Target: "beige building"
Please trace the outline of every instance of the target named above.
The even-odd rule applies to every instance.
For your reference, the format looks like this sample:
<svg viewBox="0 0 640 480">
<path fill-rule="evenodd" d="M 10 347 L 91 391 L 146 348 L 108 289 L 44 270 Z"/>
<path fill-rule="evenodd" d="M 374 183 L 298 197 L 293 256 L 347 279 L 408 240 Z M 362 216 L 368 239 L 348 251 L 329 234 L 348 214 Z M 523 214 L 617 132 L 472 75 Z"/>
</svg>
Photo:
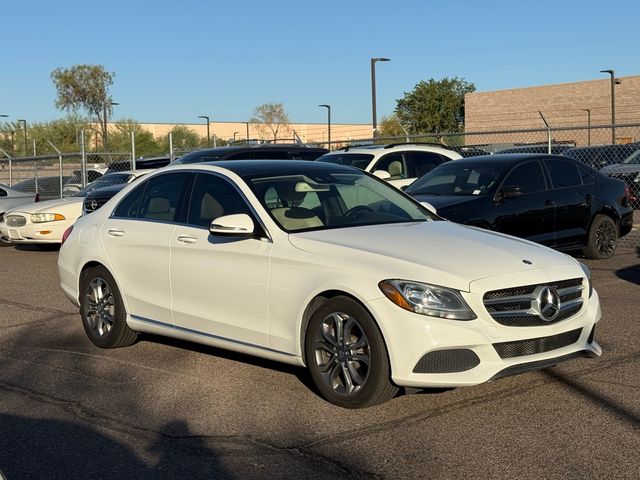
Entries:
<svg viewBox="0 0 640 480">
<path fill-rule="evenodd" d="M 243 140 L 247 138 L 247 132 L 250 139 L 260 139 L 271 140 L 273 136 L 269 129 L 262 125 L 243 122 L 220 122 L 212 121 L 210 125 L 211 145 L 215 134 L 217 139 L 222 139 L 226 141 L 234 140 Z M 305 143 L 321 143 L 327 141 L 327 123 L 317 123 L 293 123 L 286 126 L 281 127 L 278 133 L 278 139 L 282 141 L 292 140 L 297 137 Z M 331 124 L 331 131 L 332 141 L 357 139 L 366 139 L 373 137 L 371 124 Z M 151 132 L 155 138 L 163 138 L 177 125 L 187 127 L 203 138 L 207 137 L 207 128 L 206 123 L 182 124 L 156 123 L 140 124 L 143 128 Z"/>
<path fill-rule="evenodd" d="M 603 126 L 611 124 L 611 81 L 606 77 L 602 79 L 496 91 L 471 93 L 465 96 L 465 131 L 470 133 L 495 131 L 537 129 L 545 128 L 539 110 L 552 128 L 568 127 Z M 615 104 L 616 124 L 640 124 L 640 76 L 618 77 L 619 84 L 615 84 Z M 611 143 L 611 128 L 593 128 L 590 139 L 586 129 L 553 132 L 553 141 L 574 142 L 579 145 Z M 466 143 L 471 144 L 500 142 L 505 143 L 529 143 L 547 140 L 545 134 L 522 133 L 509 135 L 502 134 L 477 136 L 469 134 Z M 616 133 L 616 143 L 640 142 L 640 128 L 617 128 Z"/>
</svg>

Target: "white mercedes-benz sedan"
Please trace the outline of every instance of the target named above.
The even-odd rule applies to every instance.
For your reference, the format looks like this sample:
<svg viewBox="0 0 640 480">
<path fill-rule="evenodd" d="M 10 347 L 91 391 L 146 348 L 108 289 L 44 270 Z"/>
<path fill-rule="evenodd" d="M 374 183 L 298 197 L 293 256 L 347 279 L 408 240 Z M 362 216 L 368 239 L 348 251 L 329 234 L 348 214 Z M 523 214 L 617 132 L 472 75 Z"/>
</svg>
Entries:
<svg viewBox="0 0 640 480">
<path fill-rule="evenodd" d="M 594 339 L 594 328 L 601 316 L 598 295 L 592 287 L 588 269 L 571 257 L 531 242 L 442 220 L 403 193 L 372 176 L 354 168 L 318 162 L 239 161 L 176 166 L 162 169 L 120 192 L 96 212 L 82 217 L 66 232 L 58 263 L 61 287 L 70 300 L 78 306 L 86 334 L 95 345 L 108 349 L 132 344 L 140 331 L 170 336 L 307 367 L 320 393 L 329 401 L 348 408 L 365 407 L 391 399 L 400 389 L 466 386 L 551 365 L 579 356 L 599 356 L 602 350 Z"/>
</svg>

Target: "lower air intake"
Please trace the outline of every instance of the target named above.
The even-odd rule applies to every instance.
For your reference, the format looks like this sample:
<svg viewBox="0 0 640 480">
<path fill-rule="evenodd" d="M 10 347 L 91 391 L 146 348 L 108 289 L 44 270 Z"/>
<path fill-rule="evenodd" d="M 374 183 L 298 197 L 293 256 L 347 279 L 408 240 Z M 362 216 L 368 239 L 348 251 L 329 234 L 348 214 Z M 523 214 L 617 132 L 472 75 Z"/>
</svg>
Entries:
<svg viewBox="0 0 640 480">
<path fill-rule="evenodd" d="M 480 360 L 476 354 L 470 349 L 450 349 L 444 350 L 433 351 L 426 354 L 418 361 L 413 370 L 413 373 L 453 373 L 467 371 L 479 365 Z"/>
</svg>

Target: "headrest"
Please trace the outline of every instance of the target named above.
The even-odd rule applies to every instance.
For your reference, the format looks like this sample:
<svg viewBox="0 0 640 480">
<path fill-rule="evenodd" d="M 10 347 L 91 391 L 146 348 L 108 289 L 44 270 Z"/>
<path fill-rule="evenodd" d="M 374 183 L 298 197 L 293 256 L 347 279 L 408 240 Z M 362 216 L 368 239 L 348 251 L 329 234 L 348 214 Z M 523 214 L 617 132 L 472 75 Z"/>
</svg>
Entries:
<svg viewBox="0 0 640 480">
<path fill-rule="evenodd" d="M 151 199 L 150 200 L 148 206 L 147 213 L 152 214 L 159 214 L 168 213 L 170 210 L 170 204 L 169 200 L 163 197 L 156 197 Z"/>
</svg>

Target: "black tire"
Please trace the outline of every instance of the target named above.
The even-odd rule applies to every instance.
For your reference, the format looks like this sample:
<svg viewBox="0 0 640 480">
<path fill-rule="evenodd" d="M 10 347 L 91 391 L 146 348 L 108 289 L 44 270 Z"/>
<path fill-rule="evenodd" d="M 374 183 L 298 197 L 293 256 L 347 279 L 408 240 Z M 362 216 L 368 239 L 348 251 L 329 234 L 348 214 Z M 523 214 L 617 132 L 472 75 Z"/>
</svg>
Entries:
<svg viewBox="0 0 640 480">
<path fill-rule="evenodd" d="M 80 311 L 84 329 L 91 342 L 102 348 L 117 348 L 131 345 L 136 341 L 137 333 L 130 329 L 126 322 L 126 313 L 120 292 L 112 275 L 104 266 L 96 266 L 87 269 L 82 272 L 80 280 Z"/>
<path fill-rule="evenodd" d="M 395 396 L 399 389 L 391 381 L 391 372 L 387 349 L 380 330 L 371 316 L 362 305 L 345 296 L 338 296 L 322 304 L 313 314 L 309 322 L 305 338 L 305 351 L 307 367 L 316 386 L 323 397 L 333 404 L 347 408 L 364 408 L 385 402 Z M 338 328 L 343 331 L 342 339 L 335 333 Z"/>
<path fill-rule="evenodd" d="M 583 251 L 584 255 L 588 258 L 595 259 L 606 259 L 611 257 L 615 253 L 618 237 L 618 228 L 617 224 L 611 217 L 604 215 L 596 215 L 589 230 L 587 241 L 587 245 Z"/>
</svg>

